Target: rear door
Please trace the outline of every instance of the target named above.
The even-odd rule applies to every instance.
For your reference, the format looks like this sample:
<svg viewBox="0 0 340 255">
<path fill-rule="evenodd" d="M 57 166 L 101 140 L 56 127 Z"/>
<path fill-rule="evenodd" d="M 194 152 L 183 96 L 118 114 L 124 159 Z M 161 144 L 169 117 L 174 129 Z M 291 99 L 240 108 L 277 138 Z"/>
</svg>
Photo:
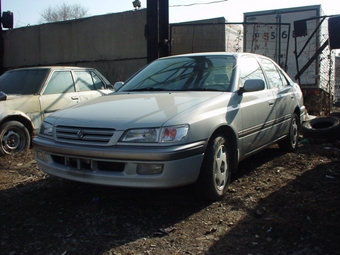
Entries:
<svg viewBox="0 0 340 255">
<path fill-rule="evenodd" d="M 270 118 L 274 120 L 274 123 L 271 134 L 271 139 L 273 140 L 278 138 L 287 133 L 289 126 L 292 114 L 294 112 L 294 108 L 296 104 L 293 88 L 281 69 L 271 60 L 264 58 L 260 58 L 260 62 L 265 74 L 267 78 L 268 86 L 272 94 L 274 99 L 274 103 Z"/>
<path fill-rule="evenodd" d="M 113 92 L 113 90 L 110 90 L 107 86 L 107 85 L 94 70 L 75 70 L 74 73 L 76 88 L 79 93 L 79 99 L 81 102 L 95 98 L 109 93 Z"/>
</svg>

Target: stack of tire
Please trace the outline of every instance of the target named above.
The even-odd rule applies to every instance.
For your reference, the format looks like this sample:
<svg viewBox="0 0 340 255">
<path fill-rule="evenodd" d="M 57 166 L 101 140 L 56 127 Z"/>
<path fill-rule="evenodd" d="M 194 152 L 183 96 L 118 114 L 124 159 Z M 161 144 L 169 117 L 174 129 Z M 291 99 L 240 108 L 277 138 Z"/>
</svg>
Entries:
<svg viewBox="0 0 340 255">
<path fill-rule="evenodd" d="M 331 142 L 331 141 L 335 141 L 340 139 L 340 118 L 335 116 L 328 116 L 324 117 L 317 117 L 313 119 L 307 121 L 303 123 L 301 127 L 301 131 L 303 138 L 310 139 L 327 140 Z"/>
</svg>

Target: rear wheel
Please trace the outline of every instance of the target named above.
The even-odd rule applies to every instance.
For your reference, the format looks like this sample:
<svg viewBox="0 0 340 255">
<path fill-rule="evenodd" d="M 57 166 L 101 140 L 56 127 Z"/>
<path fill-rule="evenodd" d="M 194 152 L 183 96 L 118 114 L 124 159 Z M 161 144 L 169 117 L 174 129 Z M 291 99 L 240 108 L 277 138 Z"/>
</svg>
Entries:
<svg viewBox="0 0 340 255">
<path fill-rule="evenodd" d="M 289 132 L 286 138 L 278 143 L 279 147 L 284 150 L 290 152 L 294 151 L 297 147 L 298 145 L 298 141 L 300 133 L 299 131 L 300 129 L 299 120 L 297 115 L 293 113 L 290 124 Z"/>
<path fill-rule="evenodd" d="M 1 140 L 0 149 L 0 154 L 4 155 L 13 153 L 28 149 L 30 146 L 30 135 L 26 127 L 21 123 L 17 121 L 10 121 L 3 124 L 0 129 L 0 142 Z"/>
<path fill-rule="evenodd" d="M 228 143 L 224 136 L 216 135 L 211 140 L 208 145 L 204 159 L 202 165 L 200 174 L 198 180 L 196 184 L 196 190 L 198 194 L 208 199 L 213 201 L 221 199 L 226 192 L 228 188 L 230 182 L 230 178 L 231 174 L 229 162 L 230 152 L 230 148 Z"/>
</svg>

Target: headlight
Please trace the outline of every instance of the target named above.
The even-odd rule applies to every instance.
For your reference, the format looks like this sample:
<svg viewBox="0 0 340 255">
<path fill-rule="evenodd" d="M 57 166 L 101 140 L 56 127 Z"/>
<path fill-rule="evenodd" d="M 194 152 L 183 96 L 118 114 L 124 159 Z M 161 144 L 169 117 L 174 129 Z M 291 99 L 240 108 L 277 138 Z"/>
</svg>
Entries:
<svg viewBox="0 0 340 255">
<path fill-rule="evenodd" d="M 43 136 L 48 136 L 52 137 L 53 135 L 53 125 L 49 123 L 45 122 L 42 122 L 42 123 L 40 127 L 39 134 Z"/>
<path fill-rule="evenodd" d="M 147 129 L 135 129 L 129 130 L 121 140 L 121 141 L 126 142 L 134 142 L 149 143 L 153 143 L 157 142 L 157 139 L 159 135 L 159 129 L 154 128 L 151 128 Z"/>
<path fill-rule="evenodd" d="M 155 143 L 159 142 L 163 143 L 172 142 L 176 142 L 184 140 L 186 137 L 189 129 L 189 125 L 182 125 L 180 126 L 175 126 L 159 128 L 136 129 L 132 129 L 126 132 L 124 136 L 121 139 L 122 142 L 149 143 Z"/>
<path fill-rule="evenodd" d="M 176 142 L 184 140 L 186 138 L 189 128 L 189 126 L 187 125 L 182 125 L 184 126 L 180 126 L 166 127 L 162 128 L 161 131 L 160 142 Z"/>
</svg>

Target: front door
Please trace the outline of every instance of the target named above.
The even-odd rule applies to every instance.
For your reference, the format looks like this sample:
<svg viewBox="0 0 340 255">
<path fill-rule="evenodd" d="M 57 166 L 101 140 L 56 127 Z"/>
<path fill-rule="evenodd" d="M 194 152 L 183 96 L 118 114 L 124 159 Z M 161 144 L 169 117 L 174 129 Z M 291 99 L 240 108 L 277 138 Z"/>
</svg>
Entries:
<svg viewBox="0 0 340 255">
<path fill-rule="evenodd" d="M 273 111 L 274 100 L 272 92 L 265 86 L 264 90 L 250 92 L 246 92 L 241 95 L 241 101 L 240 105 L 242 120 L 242 130 L 239 134 L 241 142 L 241 149 L 242 147 L 241 155 L 246 155 L 263 146 L 270 142 L 270 133 L 274 131 L 272 129 L 273 121 L 271 112 Z M 245 81 L 249 79 L 260 79 L 265 81 L 264 74 L 257 61 L 254 57 L 249 56 L 239 59 L 239 79 L 240 87 L 242 87 Z"/>
<path fill-rule="evenodd" d="M 79 101 L 79 96 L 77 91 L 76 93 L 75 85 L 71 71 L 54 71 L 49 77 L 44 88 L 40 97 L 40 101 L 42 114 L 43 118 L 49 114 L 61 109 L 77 104 Z"/>
</svg>

